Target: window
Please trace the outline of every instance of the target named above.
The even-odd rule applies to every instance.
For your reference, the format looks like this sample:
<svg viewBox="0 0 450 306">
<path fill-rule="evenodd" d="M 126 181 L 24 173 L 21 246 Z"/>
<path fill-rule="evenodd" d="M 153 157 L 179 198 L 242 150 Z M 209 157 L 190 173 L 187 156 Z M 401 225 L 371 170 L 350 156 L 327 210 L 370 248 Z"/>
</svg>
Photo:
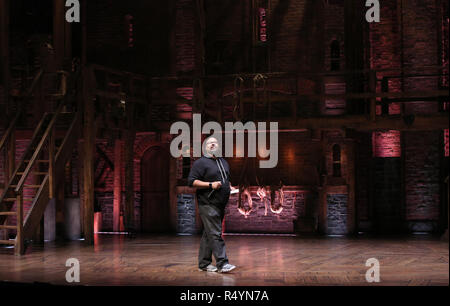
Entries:
<svg viewBox="0 0 450 306">
<path fill-rule="evenodd" d="M 333 176 L 336 177 L 341 177 L 341 150 L 339 145 L 335 144 L 333 147 Z"/>
</svg>

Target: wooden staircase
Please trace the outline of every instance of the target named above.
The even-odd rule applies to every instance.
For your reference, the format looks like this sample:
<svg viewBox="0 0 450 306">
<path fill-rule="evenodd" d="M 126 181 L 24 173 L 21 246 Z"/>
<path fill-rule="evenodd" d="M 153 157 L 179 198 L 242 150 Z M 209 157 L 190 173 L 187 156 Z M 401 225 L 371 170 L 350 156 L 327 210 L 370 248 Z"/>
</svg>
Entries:
<svg viewBox="0 0 450 306">
<path fill-rule="evenodd" d="M 55 112 L 44 114 L 34 131 L 32 138 L 13 173 L 5 184 L 4 189 L 0 196 L 0 230 L 6 232 L 5 238 L 0 238 L 0 244 L 14 246 L 16 256 L 24 254 L 27 242 L 31 240 L 39 225 L 49 201 L 53 198 L 60 179 L 64 177 L 64 166 L 69 159 L 80 135 L 80 117 L 79 112 L 65 112 L 66 106 L 69 100 L 65 92 L 58 97 L 59 104 Z M 13 131 L 17 122 L 16 118 L 11 123 L 7 131 Z M 10 134 L 6 133 L 1 141 L 5 143 Z M 16 238 L 10 239 L 10 235 Z"/>
</svg>

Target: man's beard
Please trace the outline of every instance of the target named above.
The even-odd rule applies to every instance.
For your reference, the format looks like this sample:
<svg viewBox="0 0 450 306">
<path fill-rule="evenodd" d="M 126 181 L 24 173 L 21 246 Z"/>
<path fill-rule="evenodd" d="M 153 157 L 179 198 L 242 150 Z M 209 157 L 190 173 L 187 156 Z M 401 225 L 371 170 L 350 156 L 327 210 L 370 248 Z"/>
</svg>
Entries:
<svg viewBox="0 0 450 306">
<path fill-rule="evenodd" d="M 220 150 L 219 148 L 215 148 L 211 150 L 206 149 L 206 153 L 211 156 L 216 156 L 216 157 L 220 154 Z"/>
</svg>

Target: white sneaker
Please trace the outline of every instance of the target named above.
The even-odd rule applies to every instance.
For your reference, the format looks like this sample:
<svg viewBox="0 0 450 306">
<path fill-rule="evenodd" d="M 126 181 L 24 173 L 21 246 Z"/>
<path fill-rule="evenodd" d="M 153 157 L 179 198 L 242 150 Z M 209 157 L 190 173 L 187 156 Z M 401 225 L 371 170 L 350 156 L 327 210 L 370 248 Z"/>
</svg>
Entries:
<svg viewBox="0 0 450 306">
<path fill-rule="evenodd" d="M 235 269 L 236 267 L 236 266 L 229 264 L 225 264 L 222 268 L 217 271 L 220 273 L 227 273 Z"/>
<path fill-rule="evenodd" d="M 217 270 L 217 267 L 214 266 L 210 264 L 211 265 L 209 265 L 205 268 L 199 268 L 199 271 L 213 272 L 217 272 L 218 268 Z"/>
</svg>

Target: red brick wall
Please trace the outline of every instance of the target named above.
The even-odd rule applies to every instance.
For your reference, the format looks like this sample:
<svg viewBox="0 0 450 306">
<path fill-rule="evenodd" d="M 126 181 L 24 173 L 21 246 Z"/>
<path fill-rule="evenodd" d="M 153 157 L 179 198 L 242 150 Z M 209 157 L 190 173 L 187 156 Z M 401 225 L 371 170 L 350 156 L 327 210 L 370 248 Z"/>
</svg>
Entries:
<svg viewBox="0 0 450 306">
<path fill-rule="evenodd" d="M 305 212 L 306 202 L 308 201 L 309 193 L 300 189 L 284 192 L 284 202 L 283 209 L 280 214 L 274 214 L 270 209 L 270 193 L 268 194 L 267 205 L 267 216 L 265 213 L 266 208 L 256 193 L 258 187 L 252 187 L 249 189 L 252 199 L 253 210 L 247 217 L 241 214 L 238 210 L 238 195 L 232 195 L 226 208 L 225 215 L 224 231 L 228 233 L 294 233 L 295 229 L 295 223 L 299 217 L 305 217 Z M 274 204 L 275 208 L 279 206 L 279 195 L 277 194 Z M 248 206 L 246 197 L 242 196 L 242 205 Z"/>
<path fill-rule="evenodd" d="M 442 144 L 441 134 L 438 130 L 437 132 L 419 132 L 415 133 L 407 132 L 404 133 L 405 150 L 405 176 L 406 218 L 408 220 L 433 220 L 437 221 L 439 217 L 440 195 L 440 188 L 439 184 L 440 174 L 440 158 L 442 153 L 439 152 Z"/>
<path fill-rule="evenodd" d="M 373 132 L 373 141 L 372 145 L 373 149 L 373 157 L 401 157 L 401 131 L 390 130 L 392 131 L 380 132 Z"/>
<path fill-rule="evenodd" d="M 196 63 L 196 51 L 195 28 L 196 19 L 195 10 L 195 1 L 191 0 L 181 0 L 176 2 L 175 42 L 175 62 L 176 60 L 175 68 L 177 73 L 186 73 L 194 71 Z"/>
<path fill-rule="evenodd" d="M 323 50 L 322 27 L 324 20 L 319 20 L 319 16 L 323 13 L 322 1 L 314 1 L 294 0 L 290 1 L 276 0 L 270 0 L 271 12 L 271 18 L 269 24 L 269 39 L 271 42 L 271 61 L 272 71 L 309 71 L 317 69 L 321 71 L 322 63 L 323 53 L 315 50 Z"/>
</svg>

